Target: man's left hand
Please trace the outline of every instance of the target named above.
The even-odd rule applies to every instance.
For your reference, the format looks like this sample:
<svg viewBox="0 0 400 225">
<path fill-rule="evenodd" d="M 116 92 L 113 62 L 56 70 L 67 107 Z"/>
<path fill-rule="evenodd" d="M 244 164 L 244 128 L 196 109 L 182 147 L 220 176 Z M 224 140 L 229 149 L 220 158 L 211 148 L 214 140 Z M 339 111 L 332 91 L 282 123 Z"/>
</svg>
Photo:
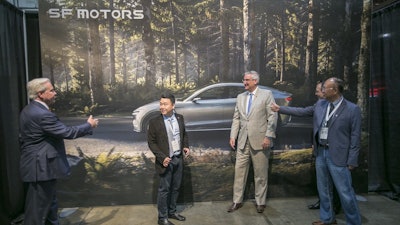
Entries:
<svg viewBox="0 0 400 225">
<path fill-rule="evenodd" d="M 184 151 L 186 157 L 189 156 L 190 153 L 190 149 L 188 148 L 183 148 L 183 152 Z"/>
<path fill-rule="evenodd" d="M 264 137 L 262 147 L 265 149 L 270 147 L 271 143 L 270 139 L 268 137 Z"/>
</svg>

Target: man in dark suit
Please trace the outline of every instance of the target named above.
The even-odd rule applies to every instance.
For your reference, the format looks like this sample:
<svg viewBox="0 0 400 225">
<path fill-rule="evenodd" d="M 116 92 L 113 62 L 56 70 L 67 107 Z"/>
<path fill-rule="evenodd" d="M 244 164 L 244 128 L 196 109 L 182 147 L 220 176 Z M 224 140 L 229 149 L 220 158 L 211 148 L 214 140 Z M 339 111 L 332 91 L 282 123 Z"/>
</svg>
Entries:
<svg viewBox="0 0 400 225">
<path fill-rule="evenodd" d="M 174 224 L 167 219 L 172 218 L 181 221 L 187 220 L 185 217 L 177 213 L 176 206 L 182 179 L 183 171 L 183 155 L 188 156 L 190 151 L 189 148 L 187 132 L 186 131 L 183 116 L 174 112 L 175 102 L 175 97 L 171 94 L 162 94 L 160 101 L 160 115 L 150 121 L 147 133 L 148 146 L 155 156 L 155 166 L 160 178 L 157 201 L 158 209 L 158 225 L 172 225 Z"/>
<path fill-rule="evenodd" d="M 361 112 L 359 107 L 353 103 L 345 99 L 342 94 L 344 89 L 343 80 L 333 77 L 326 80 L 323 85 L 322 89 L 325 99 L 319 100 L 314 107 L 298 108 L 296 110 L 297 115 L 304 116 L 313 116 L 313 143 L 314 149 L 313 153 L 316 157 L 316 162 L 317 184 L 320 201 L 320 220 L 312 223 L 314 225 L 322 225 L 337 224 L 333 207 L 333 195 L 332 190 L 334 184 L 338 193 L 346 219 L 347 225 L 361 225 L 361 218 L 355 194 L 352 185 L 351 170 L 358 166 L 358 157 L 360 149 L 361 131 Z"/>
<path fill-rule="evenodd" d="M 56 93 L 49 79 L 45 78 L 37 78 L 27 83 L 27 91 L 31 102 L 20 112 L 20 133 L 21 149 L 20 170 L 22 179 L 27 185 L 27 191 L 26 195 L 24 224 L 27 225 L 59 224 L 57 213 L 58 209 L 56 194 L 56 185 L 57 179 L 70 175 L 70 167 L 67 160 L 64 143 L 64 139 L 74 139 L 88 134 L 92 134 L 92 129 L 98 125 L 98 120 L 90 116 L 85 124 L 77 126 L 69 127 L 63 124 L 54 113 L 50 111 L 49 106 L 55 102 Z"/>
<path fill-rule="evenodd" d="M 305 116 L 304 112 L 306 112 L 310 110 L 313 111 L 315 106 L 315 104 L 311 106 L 303 107 L 298 107 L 280 106 L 274 103 L 271 105 L 271 109 L 275 112 L 281 112 L 279 113 L 295 116 Z M 333 187 L 333 205 L 335 214 L 337 214 L 340 212 L 341 206 L 340 200 L 335 187 L 334 189 Z M 315 89 L 315 96 L 319 99 L 317 100 L 324 99 L 324 95 L 322 91 L 322 89 L 323 81 L 321 80 L 317 82 Z M 320 207 L 320 201 L 318 198 L 318 201 L 312 204 L 308 205 L 309 210 L 310 209 L 319 209 Z M 307 116 L 312 116 L 312 115 L 311 111 L 310 113 L 306 113 Z M 313 168 L 315 165 L 315 160 L 313 160 L 313 164 L 312 162 Z M 315 173 L 312 175 L 315 176 Z"/>
</svg>

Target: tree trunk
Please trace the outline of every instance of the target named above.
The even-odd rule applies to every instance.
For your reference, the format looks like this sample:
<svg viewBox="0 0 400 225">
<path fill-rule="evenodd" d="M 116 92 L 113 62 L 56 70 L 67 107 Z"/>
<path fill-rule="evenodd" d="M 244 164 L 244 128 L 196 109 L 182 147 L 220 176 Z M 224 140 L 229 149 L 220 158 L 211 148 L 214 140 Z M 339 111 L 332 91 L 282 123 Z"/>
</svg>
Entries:
<svg viewBox="0 0 400 225">
<path fill-rule="evenodd" d="M 367 122 L 368 108 L 368 88 L 367 90 L 369 79 L 370 74 L 369 65 L 369 60 L 370 48 L 369 50 L 370 42 L 370 24 L 371 4 L 371 0 L 363 0 L 363 12 L 361 18 L 361 32 L 360 51 L 358 65 L 358 75 L 357 96 L 357 100 L 358 98 L 357 104 L 361 109 L 362 118 L 363 124 L 363 130 L 367 130 L 367 125 L 366 120 Z"/>
<path fill-rule="evenodd" d="M 187 63 L 187 46 L 184 42 L 182 46 L 183 58 L 182 69 L 184 74 L 183 75 L 184 82 L 185 84 L 185 88 L 186 86 L 187 81 L 188 83 Z M 185 40 L 185 38 L 182 39 Z"/>
<path fill-rule="evenodd" d="M 220 22 L 221 42 L 221 60 L 220 65 L 221 71 L 220 76 L 220 80 L 226 82 L 228 79 L 229 70 L 230 66 L 229 67 L 230 62 L 229 57 L 229 28 L 227 15 L 225 5 L 225 0 L 220 0 Z"/>
<path fill-rule="evenodd" d="M 286 60 L 285 47 L 286 49 L 285 40 L 285 11 L 284 9 L 281 13 L 280 31 L 281 35 L 280 34 L 281 42 L 281 46 L 280 52 L 281 56 L 280 65 L 281 70 L 280 73 L 280 81 L 282 82 L 284 79 L 284 74 L 286 69 L 285 66 Z"/>
<path fill-rule="evenodd" d="M 351 28 L 352 6 L 352 0 L 346 0 L 345 3 L 344 27 L 344 35 L 342 40 L 343 42 L 343 61 L 344 59 L 343 66 L 343 79 L 347 85 L 350 85 L 350 78 L 352 63 L 352 59 L 351 54 L 353 51 L 352 45 L 353 46 L 351 35 Z"/>
<path fill-rule="evenodd" d="M 143 27 L 142 40 L 144 44 L 144 56 L 146 63 L 145 82 L 145 86 L 146 86 L 150 87 L 155 85 L 156 81 L 155 74 L 155 67 L 154 46 L 154 39 L 151 27 L 151 9 L 150 11 L 151 5 L 151 1 L 143 1 L 142 4 L 144 10 Z"/>
<path fill-rule="evenodd" d="M 178 56 L 177 43 L 176 31 L 174 15 L 175 15 L 173 5 L 171 0 L 170 3 L 170 9 L 172 18 L 171 22 L 171 26 L 173 43 L 174 60 L 175 74 L 175 83 L 180 83 L 179 64 Z"/>
<path fill-rule="evenodd" d="M 109 17 L 109 21 L 110 45 L 110 79 L 109 81 L 111 85 L 114 85 L 116 81 L 115 74 L 115 43 L 114 32 L 115 34 L 114 27 L 114 19 L 111 17 Z M 114 0 L 110 0 L 109 5 L 110 3 L 110 10 L 114 10 L 113 9 Z"/>
<path fill-rule="evenodd" d="M 261 22 L 260 39 L 260 46 L 259 65 L 259 69 L 258 69 L 260 74 L 267 75 L 267 64 L 268 44 L 268 35 L 267 18 L 268 18 L 266 14 L 263 14 L 261 21 L 263 22 Z"/>
<path fill-rule="evenodd" d="M 254 57 L 255 53 L 255 47 L 254 38 L 255 34 L 254 30 L 255 24 L 254 25 L 255 17 L 254 6 L 253 1 L 255 0 L 243 0 L 243 35 L 244 41 L 243 39 L 244 47 L 243 45 L 244 63 L 244 70 L 247 71 L 256 69 Z"/>
<path fill-rule="evenodd" d="M 126 45 L 124 40 L 122 43 L 121 55 L 122 53 L 122 68 L 123 82 L 123 86 L 126 92 L 127 88 L 127 83 L 128 77 L 127 64 L 128 64 L 127 60 Z"/>
<path fill-rule="evenodd" d="M 99 29 L 99 25 L 97 20 L 89 20 L 89 54 L 90 58 L 89 69 L 89 74 L 91 97 L 91 103 L 93 107 L 97 103 L 101 104 L 105 103 L 105 95 L 103 85 L 103 76 L 102 67 L 100 43 Z"/>
<path fill-rule="evenodd" d="M 305 85 L 309 86 L 314 83 L 315 83 L 317 74 L 318 64 L 318 26 L 319 16 L 318 12 L 319 8 L 318 0 L 309 0 L 309 7 L 308 20 L 307 39 L 306 48 L 305 71 L 304 75 L 305 77 Z"/>
<path fill-rule="evenodd" d="M 309 0 L 308 28 L 307 32 L 306 55 L 305 71 L 304 75 L 305 77 L 304 86 L 311 87 L 315 84 L 317 80 L 318 62 L 318 52 L 319 20 L 319 0 Z M 311 91 L 306 100 L 313 99 L 315 95 Z"/>
</svg>

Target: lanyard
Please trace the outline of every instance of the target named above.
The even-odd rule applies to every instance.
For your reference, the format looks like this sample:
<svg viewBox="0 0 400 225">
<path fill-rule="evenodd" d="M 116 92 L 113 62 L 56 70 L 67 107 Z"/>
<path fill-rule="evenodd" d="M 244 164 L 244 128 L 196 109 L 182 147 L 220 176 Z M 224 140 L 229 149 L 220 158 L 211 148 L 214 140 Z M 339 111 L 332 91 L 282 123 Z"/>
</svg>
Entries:
<svg viewBox="0 0 400 225">
<path fill-rule="evenodd" d="M 343 98 L 342 98 L 339 103 L 335 106 L 333 111 L 329 114 L 330 108 L 330 104 L 328 107 L 326 111 L 325 122 L 325 124 L 328 120 L 329 122 L 329 120 L 337 110 L 341 104 L 343 100 Z"/>
<path fill-rule="evenodd" d="M 172 133 L 174 140 L 176 136 L 179 135 L 180 131 L 179 133 L 179 124 L 176 120 L 176 124 L 178 125 L 178 127 L 174 126 L 175 121 L 174 121 L 175 119 L 172 117 L 168 119 L 169 125 L 170 125 L 169 127 Z"/>
</svg>

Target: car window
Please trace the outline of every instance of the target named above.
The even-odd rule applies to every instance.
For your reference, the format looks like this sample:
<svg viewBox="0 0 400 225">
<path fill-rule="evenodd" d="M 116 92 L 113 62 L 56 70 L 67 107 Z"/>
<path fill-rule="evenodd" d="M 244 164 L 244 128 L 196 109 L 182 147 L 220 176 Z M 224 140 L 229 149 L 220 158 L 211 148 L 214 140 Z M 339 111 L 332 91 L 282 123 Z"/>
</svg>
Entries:
<svg viewBox="0 0 400 225">
<path fill-rule="evenodd" d="M 222 87 L 218 87 L 206 90 L 197 96 L 198 97 L 204 100 L 215 99 L 219 99 L 236 98 L 238 94 L 244 92 L 244 88 L 239 86 L 224 86 Z"/>
<path fill-rule="evenodd" d="M 243 93 L 245 91 L 244 87 L 234 86 L 233 87 L 229 87 L 229 93 L 228 98 L 236 98 L 238 94 Z"/>
<path fill-rule="evenodd" d="M 215 99 L 219 99 L 223 97 L 224 95 L 224 89 L 220 87 L 215 87 L 217 88 L 212 88 L 205 91 L 199 94 L 197 97 L 201 98 L 203 100 Z"/>
</svg>

